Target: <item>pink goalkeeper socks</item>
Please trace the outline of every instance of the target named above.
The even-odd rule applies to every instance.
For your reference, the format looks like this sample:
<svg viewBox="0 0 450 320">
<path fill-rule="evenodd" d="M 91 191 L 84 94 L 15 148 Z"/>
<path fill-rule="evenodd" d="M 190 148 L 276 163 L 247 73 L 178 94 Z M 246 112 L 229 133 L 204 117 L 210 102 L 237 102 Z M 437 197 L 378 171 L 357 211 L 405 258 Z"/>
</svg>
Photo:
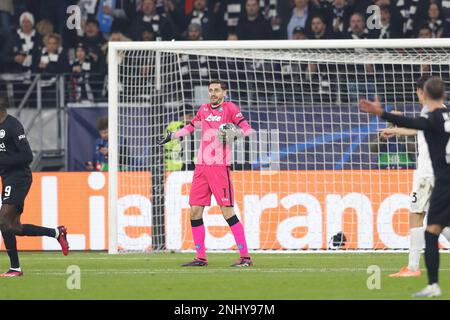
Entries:
<svg viewBox="0 0 450 320">
<path fill-rule="evenodd" d="M 242 257 L 249 257 L 248 249 L 245 236 L 243 224 L 239 221 L 238 222 L 230 226 L 231 229 L 235 239 L 237 246 L 239 250 L 241 258 Z"/>
<path fill-rule="evenodd" d="M 192 222 L 191 220 L 193 238 L 197 254 L 197 258 L 204 259 L 206 259 L 205 238 L 205 227 L 202 220 L 200 223 L 199 220 L 193 220 Z"/>
</svg>

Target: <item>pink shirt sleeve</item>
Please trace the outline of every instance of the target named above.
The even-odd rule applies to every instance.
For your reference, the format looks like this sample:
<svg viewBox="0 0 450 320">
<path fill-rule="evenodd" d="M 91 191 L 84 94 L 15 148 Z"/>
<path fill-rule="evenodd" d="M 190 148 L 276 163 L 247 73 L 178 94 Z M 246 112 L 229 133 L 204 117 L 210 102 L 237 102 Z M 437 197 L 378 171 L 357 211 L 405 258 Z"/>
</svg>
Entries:
<svg viewBox="0 0 450 320">
<path fill-rule="evenodd" d="M 195 126 L 200 124 L 201 122 L 201 118 L 200 113 L 201 107 L 197 112 L 196 116 L 191 120 L 191 122 L 179 130 L 175 132 L 175 138 L 180 138 L 189 135 L 193 133 L 195 129 Z"/>
<path fill-rule="evenodd" d="M 239 107 L 236 104 L 235 107 L 233 111 L 232 120 L 232 121 L 236 126 L 240 127 L 244 136 L 248 136 L 253 133 L 254 130 L 252 128 L 242 114 Z"/>
</svg>

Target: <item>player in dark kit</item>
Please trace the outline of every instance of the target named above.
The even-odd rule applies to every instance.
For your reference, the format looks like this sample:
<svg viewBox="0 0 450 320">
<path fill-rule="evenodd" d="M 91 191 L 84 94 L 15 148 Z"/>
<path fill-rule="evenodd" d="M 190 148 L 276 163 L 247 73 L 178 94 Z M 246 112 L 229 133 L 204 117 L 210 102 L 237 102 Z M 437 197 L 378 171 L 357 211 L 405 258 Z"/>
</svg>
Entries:
<svg viewBox="0 0 450 320">
<path fill-rule="evenodd" d="M 8 102 L 6 97 L 0 96 L 0 175 L 2 179 L 2 204 L 0 210 L 0 229 L 8 255 L 10 259 L 11 266 L 8 271 L 0 275 L 0 277 L 9 277 L 22 276 L 23 273 L 20 267 L 16 242 L 16 236 L 43 236 L 54 237 L 60 244 L 64 255 L 68 254 L 69 246 L 67 240 L 67 232 L 65 226 L 60 226 L 55 229 L 28 224 L 21 224 L 20 218 L 23 211 L 25 199 L 32 183 L 32 174 L 29 166 L 33 159 L 31 148 L 26 138 L 22 124 L 14 117 L 7 114 Z"/>
<path fill-rule="evenodd" d="M 445 86 L 443 81 L 437 77 L 432 77 L 424 84 L 424 90 L 425 104 L 428 108 L 428 114 L 418 118 L 409 118 L 384 112 L 377 97 L 374 102 L 366 100 L 361 100 L 360 103 L 361 110 L 380 116 L 384 119 L 399 126 L 423 131 L 427 143 L 435 177 L 435 186 L 432 192 L 428 216 L 427 227 L 425 233 L 425 259 L 428 275 L 428 286 L 414 295 L 414 297 L 436 297 L 441 295 L 441 290 L 438 284 L 439 256 L 438 238 L 443 229 L 449 225 L 450 219 L 450 110 L 446 108 L 444 104 L 445 92 Z"/>
</svg>

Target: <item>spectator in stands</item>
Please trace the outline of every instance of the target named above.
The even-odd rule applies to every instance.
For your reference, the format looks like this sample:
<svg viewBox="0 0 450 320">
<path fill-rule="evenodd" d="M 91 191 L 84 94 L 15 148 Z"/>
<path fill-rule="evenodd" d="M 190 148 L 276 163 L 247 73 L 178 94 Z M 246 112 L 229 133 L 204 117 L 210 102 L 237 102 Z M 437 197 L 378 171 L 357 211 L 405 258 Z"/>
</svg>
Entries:
<svg viewBox="0 0 450 320">
<path fill-rule="evenodd" d="M 97 121 L 96 126 L 100 137 L 95 140 L 95 146 L 93 160 L 86 162 L 86 171 L 108 171 L 108 117 L 98 118 Z"/>
<path fill-rule="evenodd" d="M 50 21 L 46 19 L 42 19 L 44 20 L 40 20 L 36 25 L 36 29 L 42 37 L 45 37 L 47 34 L 54 33 L 54 27 L 51 21 Z"/>
<path fill-rule="evenodd" d="M 315 4 L 313 4 L 308 0 L 294 0 L 294 6 L 291 17 L 287 26 L 287 31 L 288 39 L 292 39 L 293 30 L 297 27 L 301 27 L 306 30 L 307 34 L 311 34 L 311 23 L 312 17 L 318 13 L 318 9 Z"/>
<path fill-rule="evenodd" d="M 450 23 L 450 0 L 441 0 L 440 3 L 441 14 L 444 21 Z"/>
<path fill-rule="evenodd" d="M 79 43 L 82 43 L 87 52 L 90 57 L 93 67 L 93 69 L 101 73 L 105 71 L 105 58 L 101 49 L 105 41 L 104 37 L 99 28 L 99 24 L 96 20 L 92 18 L 87 21 L 85 25 L 84 32 L 84 36 L 79 39 Z"/>
<path fill-rule="evenodd" d="M 36 55 L 36 58 L 33 58 L 33 68 L 34 72 L 46 74 L 59 74 L 64 73 L 69 71 L 69 65 L 67 57 L 61 45 L 62 41 L 60 35 L 53 33 L 47 35 L 44 39 L 44 43 L 45 47 Z"/>
<path fill-rule="evenodd" d="M 295 40 L 307 40 L 308 38 L 308 37 L 304 28 L 300 27 L 295 27 L 293 31 L 293 35 L 292 39 Z"/>
<path fill-rule="evenodd" d="M 291 11 L 290 1 L 282 0 L 258 0 L 261 9 L 261 13 L 270 23 L 272 28 L 272 32 L 275 39 L 284 39 L 286 38 L 285 34 L 286 32 L 282 25 L 283 21 L 282 16 L 288 16 L 287 19 L 289 19 Z"/>
<path fill-rule="evenodd" d="M 228 33 L 227 40 L 230 41 L 234 41 L 239 40 L 239 38 L 236 33 L 230 33 L 229 35 Z"/>
<path fill-rule="evenodd" d="M 311 32 L 312 32 L 309 38 L 313 40 L 322 40 L 329 39 L 333 38 L 332 34 L 329 33 L 327 29 L 327 25 L 324 17 L 320 15 L 317 15 L 312 18 L 311 23 Z"/>
<path fill-rule="evenodd" d="M 102 51 L 102 55 L 107 58 L 108 56 L 108 42 L 130 41 L 132 41 L 130 38 L 126 37 L 123 33 L 119 32 L 115 32 L 111 34 L 107 42 L 105 42 L 101 48 Z M 105 60 L 106 62 L 107 64 L 107 60 Z"/>
<path fill-rule="evenodd" d="M 164 145 L 165 151 L 165 168 L 167 171 L 194 170 L 195 151 L 195 143 L 194 139 L 191 139 L 191 146 L 190 150 L 184 150 L 185 152 L 190 153 L 191 159 L 192 160 L 187 163 L 184 162 L 185 158 L 183 154 L 183 148 L 182 143 L 179 139 L 175 139 Z M 167 127 L 167 132 L 175 132 L 191 122 L 195 115 L 195 111 L 192 105 L 186 104 L 183 108 L 182 106 L 179 116 L 179 120 L 170 122 Z"/>
<path fill-rule="evenodd" d="M 186 30 L 188 26 L 192 23 L 200 24 L 203 32 L 203 36 L 205 40 L 211 40 L 217 38 L 217 30 L 218 26 L 217 24 L 219 19 L 217 14 L 212 11 L 208 9 L 208 0 L 194 0 L 193 3 L 193 9 L 191 13 L 185 18 L 183 23 L 180 27 L 181 30 Z M 178 19 L 174 21 L 179 21 Z"/>
<path fill-rule="evenodd" d="M 430 3 L 428 1 L 414 0 L 403 0 L 401 1 L 395 1 L 398 12 L 400 12 L 401 21 L 402 33 L 405 37 L 411 37 L 419 24 L 424 20 L 427 10 L 426 3 Z"/>
<path fill-rule="evenodd" d="M 433 36 L 432 30 L 428 25 L 424 25 L 419 28 L 417 32 L 417 38 L 432 38 Z"/>
<path fill-rule="evenodd" d="M 94 101 L 94 97 L 90 83 L 90 79 L 89 78 L 92 71 L 92 66 L 91 59 L 87 52 L 82 43 L 80 43 L 76 49 L 75 54 L 75 59 L 71 66 L 71 70 L 73 74 L 71 78 L 71 83 L 73 90 L 71 94 L 73 101 L 79 102 L 85 100 L 93 102 Z"/>
<path fill-rule="evenodd" d="M 245 7 L 245 15 L 239 19 L 238 24 L 236 28 L 236 33 L 240 40 L 254 40 L 273 39 L 273 33 L 271 23 L 261 14 L 259 5 L 258 0 L 246 0 Z"/>
<path fill-rule="evenodd" d="M 146 28 L 142 31 L 140 41 L 155 41 L 156 39 L 156 35 L 151 27 L 150 28 Z"/>
<path fill-rule="evenodd" d="M 441 9 L 437 3 L 431 3 L 429 6 L 427 19 L 425 24 L 431 29 L 432 33 L 432 37 L 437 38 L 443 37 L 442 36 L 444 29 L 444 22 L 441 16 Z"/>
<path fill-rule="evenodd" d="M 142 7 L 141 11 L 137 13 L 136 17 L 132 23 L 130 28 L 129 33 L 134 40 L 138 40 L 143 30 L 151 26 L 153 30 L 157 35 L 157 38 L 161 38 L 163 40 L 171 40 L 175 38 L 175 33 L 174 28 L 172 24 L 165 16 L 161 15 L 156 12 L 156 0 L 142 0 Z"/>
<path fill-rule="evenodd" d="M 356 13 L 353 13 L 350 19 L 350 26 L 346 38 L 351 39 L 366 39 L 369 37 L 369 33 L 365 26 L 365 20 L 364 16 L 360 13 L 358 12 L 354 12 Z"/>
<path fill-rule="evenodd" d="M 0 1 L 0 36 L 2 36 L 4 40 L 7 40 L 9 37 L 11 25 L 11 18 L 14 11 L 14 5 L 12 0 L 4 0 Z"/>
<path fill-rule="evenodd" d="M 32 69 L 33 57 L 42 49 L 42 38 L 38 32 L 34 28 L 34 16 L 29 12 L 24 12 L 20 17 L 20 27 L 12 36 L 9 44 L 5 61 L 7 64 L 7 71 L 15 73 L 26 72 Z"/>
<path fill-rule="evenodd" d="M 188 27 L 186 36 L 186 40 L 191 41 L 198 41 L 203 40 L 202 29 L 200 24 L 196 23 L 191 23 Z"/>
<path fill-rule="evenodd" d="M 115 0 L 115 7 L 113 8 L 107 5 L 105 5 L 100 9 L 104 15 L 108 16 L 112 18 L 112 23 L 105 23 L 101 32 L 108 33 L 127 30 L 135 13 L 135 6 L 132 1 L 128 0 Z"/>
<path fill-rule="evenodd" d="M 415 137 L 399 136 L 388 139 L 381 133 L 378 133 L 375 137 L 371 139 L 369 146 L 371 152 L 377 156 L 377 167 L 380 169 L 390 169 L 413 168 L 415 164 L 416 145 L 415 141 Z M 388 129 L 394 126 L 390 123 L 388 123 Z M 398 111 L 394 111 L 392 112 L 401 115 L 402 113 Z"/>
<path fill-rule="evenodd" d="M 218 32 L 218 38 L 227 38 L 230 33 L 236 33 L 236 29 L 240 18 L 243 14 L 245 6 L 245 0 L 223 0 L 218 2 L 218 7 L 213 8 L 218 10 L 217 14 L 219 19 L 218 24 L 219 29 Z"/>
<path fill-rule="evenodd" d="M 381 28 L 379 29 L 375 28 L 369 31 L 370 38 L 377 39 L 381 39 L 400 38 L 401 34 L 399 30 L 395 27 L 395 25 L 391 23 L 391 14 L 388 6 L 381 6 L 380 9 L 380 20 Z"/>
<path fill-rule="evenodd" d="M 347 0 L 334 0 L 330 8 L 328 13 L 326 12 L 325 18 L 331 23 L 332 29 L 333 34 L 338 35 L 342 35 L 347 30 L 348 30 L 351 13 L 351 7 L 348 5 Z"/>
</svg>

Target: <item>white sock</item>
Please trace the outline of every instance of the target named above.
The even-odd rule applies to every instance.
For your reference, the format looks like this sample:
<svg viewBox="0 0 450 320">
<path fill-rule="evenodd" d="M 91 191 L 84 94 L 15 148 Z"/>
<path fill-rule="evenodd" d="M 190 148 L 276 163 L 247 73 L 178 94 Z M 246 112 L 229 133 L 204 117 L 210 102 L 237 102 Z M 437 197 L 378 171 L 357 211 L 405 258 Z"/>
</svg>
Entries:
<svg viewBox="0 0 450 320">
<path fill-rule="evenodd" d="M 21 272 L 21 268 L 20 267 L 18 268 L 8 268 L 11 270 Z"/>
<path fill-rule="evenodd" d="M 445 227 L 442 231 L 441 233 L 447 240 L 448 241 L 450 242 L 450 227 Z"/>
<path fill-rule="evenodd" d="M 416 228 L 411 228 L 410 231 L 410 240 L 409 257 L 409 261 L 408 266 L 409 270 L 414 271 L 418 270 L 419 267 L 420 257 L 421 252 L 424 246 L 424 231 L 423 227 L 420 227 Z"/>
<path fill-rule="evenodd" d="M 59 236 L 59 232 L 58 228 L 55 228 L 55 238 L 57 239 Z"/>
</svg>

